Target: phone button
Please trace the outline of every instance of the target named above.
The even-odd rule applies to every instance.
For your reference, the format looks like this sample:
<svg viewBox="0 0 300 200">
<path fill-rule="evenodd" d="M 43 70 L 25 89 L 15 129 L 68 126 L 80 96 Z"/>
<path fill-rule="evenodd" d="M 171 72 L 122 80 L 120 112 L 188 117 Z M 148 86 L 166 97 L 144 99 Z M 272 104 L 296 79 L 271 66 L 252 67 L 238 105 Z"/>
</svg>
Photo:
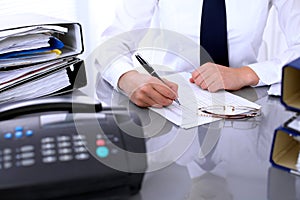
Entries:
<svg viewBox="0 0 300 200">
<path fill-rule="evenodd" d="M 13 134 L 11 133 L 6 133 L 4 136 L 5 139 L 12 139 L 13 138 Z"/>
<path fill-rule="evenodd" d="M 96 149 L 96 153 L 98 157 L 102 158 L 106 158 L 109 154 L 109 149 L 107 147 L 103 146 L 101 146 L 102 147 L 99 147 Z"/>
<path fill-rule="evenodd" d="M 33 159 L 25 159 L 27 160 L 22 160 L 21 163 L 22 166 L 30 166 L 35 164 L 35 160 Z"/>
</svg>

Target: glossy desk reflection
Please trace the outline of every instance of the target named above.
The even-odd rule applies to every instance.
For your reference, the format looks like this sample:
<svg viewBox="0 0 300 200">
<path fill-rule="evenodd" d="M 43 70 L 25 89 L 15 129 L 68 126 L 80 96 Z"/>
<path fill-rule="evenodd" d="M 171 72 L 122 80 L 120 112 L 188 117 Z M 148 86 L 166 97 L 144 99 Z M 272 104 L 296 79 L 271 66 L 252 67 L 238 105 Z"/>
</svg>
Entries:
<svg viewBox="0 0 300 200">
<path fill-rule="evenodd" d="M 192 200 L 205 199 L 226 200 L 237 199 L 250 200 L 257 199 L 261 200 L 268 199 L 300 199 L 300 177 L 276 169 L 270 166 L 269 158 L 273 134 L 275 129 L 295 113 L 287 112 L 280 103 L 279 98 L 267 96 L 268 87 L 252 88 L 247 88 L 234 93 L 262 105 L 262 116 L 240 120 L 223 120 L 186 130 L 180 129 L 157 114 L 147 109 L 141 109 L 130 103 L 126 97 L 112 89 L 107 83 L 100 79 L 101 90 L 97 90 L 98 97 L 108 105 L 123 105 L 137 112 L 142 121 L 147 143 L 149 169 L 145 177 L 140 194 L 132 197 L 133 200 L 142 200 L 165 199 L 180 200 L 187 199 Z"/>
</svg>

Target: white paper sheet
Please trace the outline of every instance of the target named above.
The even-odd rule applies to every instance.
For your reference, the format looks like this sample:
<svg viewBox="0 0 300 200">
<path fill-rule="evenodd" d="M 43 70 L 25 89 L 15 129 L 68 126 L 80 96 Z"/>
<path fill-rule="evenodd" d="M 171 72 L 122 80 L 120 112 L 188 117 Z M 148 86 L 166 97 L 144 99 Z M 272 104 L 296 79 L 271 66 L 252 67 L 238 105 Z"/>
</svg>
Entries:
<svg viewBox="0 0 300 200">
<path fill-rule="evenodd" d="M 32 34 L 46 33 L 50 32 L 54 32 L 67 33 L 68 29 L 64 27 L 55 25 L 38 25 L 36 26 L 26 27 L 10 29 L 8 30 L 4 30 L 0 31 L 0 41 L 10 37 L 17 36 L 22 36 Z"/>
<path fill-rule="evenodd" d="M 61 60 L 57 60 L 40 64 L 35 65 L 27 67 L 19 68 L 14 70 L 2 71 L 0 73 L 0 90 L 6 87 L 12 86 L 18 83 L 20 83 L 24 82 L 29 79 L 37 76 L 41 74 L 45 74 L 55 69 L 57 69 L 63 65 L 67 64 L 67 61 L 60 59 Z"/>
<path fill-rule="evenodd" d="M 17 37 L 9 37 L 6 39 L 2 41 L 0 41 L 0 54 L 3 54 L 12 52 L 17 51 L 21 51 L 33 49 L 36 49 L 44 47 L 49 47 L 50 45 L 48 42 L 51 36 L 50 35 L 42 34 L 31 34 L 33 35 L 28 35 Z"/>
<path fill-rule="evenodd" d="M 161 108 L 155 108 L 151 107 L 150 109 L 156 112 L 164 117 L 173 123 L 181 127 L 186 129 L 190 128 L 215 121 L 221 119 L 208 116 L 203 116 L 198 114 L 198 108 L 201 107 L 215 105 L 223 105 L 242 106 L 246 106 L 259 109 L 260 105 L 254 103 L 248 100 L 238 96 L 225 91 L 219 91 L 215 93 L 211 93 L 205 90 L 203 90 L 194 84 L 189 82 L 190 74 L 186 72 L 181 72 L 183 73 L 174 74 L 163 77 L 178 84 L 179 85 L 178 94 L 181 105 L 179 105 L 175 102 L 171 105 L 167 107 Z"/>
<path fill-rule="evenodd" d="M 35 98 L 47 95 L 53 93 L 70 85 L 69 78 L 65 69 L 64 69 L 40 79 L 23 84 L 22 85 L 6 91 L 0 93 L 0 103 L 10 102 L 19 100 L 23 100 Z"/>
</svg>

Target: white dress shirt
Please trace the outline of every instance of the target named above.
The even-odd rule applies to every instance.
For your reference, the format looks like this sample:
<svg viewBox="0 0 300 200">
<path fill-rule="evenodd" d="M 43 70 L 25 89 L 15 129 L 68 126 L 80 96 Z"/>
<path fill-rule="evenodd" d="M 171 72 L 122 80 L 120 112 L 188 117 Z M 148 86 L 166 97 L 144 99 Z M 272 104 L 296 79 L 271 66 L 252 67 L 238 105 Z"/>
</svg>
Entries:
<svg viewBox="0 0 300 200">
<path fill-rule="evenodd" d="M 106 29 L 102 35 L 105 40 L 110 42 L 104 43 L 101 48 L 98 59 L 101 66 L 101 72 L 103 77 L 113 86 L 117 89 L 117 85 L 119 77 L 126 72 L 133 69 L 134 64 L 131 55 L 135 50 L 148 50 L 153 45 L 153 50 L 157 51 L 163 50 L 165 54 L 162 64 L 179 71 L 192 71 L 199 66 L 199 41 L 201 14 L 203 0 L 123 0 L 116 13 L 116 17 L 112 25 Z M 260 79 L 259 85 L 269 85 L 281 81 L 281 70 L 284 65 L 300 56 L 300 6 L 298 0 L 226 0 L 229 62 L 231 67 L 238 68 L 236 67 L 249 66 L 254 70 Z M 257 58 L 268 16 L 271 6 L 275 6 L 278 12 L 279 20 L 279 24 L 285 36 L 288 46 L 287 50 L 273 58 L 262 62 L 258 62 Z M 156 29 L 154 29 L 156 34 L 152 34 L 152 39 L 145 42 L 144 46 L 137 46 L 140 36 L 144 34 L 142 30 L 151 27 L 167 31 L 160 35 Z M 158 35 L 164 39 L 153 39 L 153 35 L 158 38 Z"/>
</svg>

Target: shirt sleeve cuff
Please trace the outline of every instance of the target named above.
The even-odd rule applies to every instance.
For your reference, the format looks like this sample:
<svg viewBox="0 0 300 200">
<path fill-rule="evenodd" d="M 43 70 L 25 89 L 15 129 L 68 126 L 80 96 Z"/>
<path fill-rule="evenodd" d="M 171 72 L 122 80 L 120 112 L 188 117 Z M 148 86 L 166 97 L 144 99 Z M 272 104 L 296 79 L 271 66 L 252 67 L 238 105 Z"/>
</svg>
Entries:
<svg viewBox="0 0 300 200">
<path fill-rule="evenodd" d="M 252 64 L 248 65 L 257 75 L 259 78 L 259 83 L 253 87 L 255 87 L 269 85 L 276 83 L 281 82 L 281 72 L 283 64 L 282 64 L 278 61 L 274 61 L 276 60 L 272 61 L 269 61 Z"/>
<path fill-rule="evenodd" d="M 121 91 L 118 85 L 119 78 L 125 73 L 134 69 L 132 62 L 128 57 L 124 57 L 121 59 L 117 59 L 119 60 L 113 63 L 109 66 L 107 68 L 102 74 L 102 77 L 109 83 L 118 91 Z"/>
</svg>

